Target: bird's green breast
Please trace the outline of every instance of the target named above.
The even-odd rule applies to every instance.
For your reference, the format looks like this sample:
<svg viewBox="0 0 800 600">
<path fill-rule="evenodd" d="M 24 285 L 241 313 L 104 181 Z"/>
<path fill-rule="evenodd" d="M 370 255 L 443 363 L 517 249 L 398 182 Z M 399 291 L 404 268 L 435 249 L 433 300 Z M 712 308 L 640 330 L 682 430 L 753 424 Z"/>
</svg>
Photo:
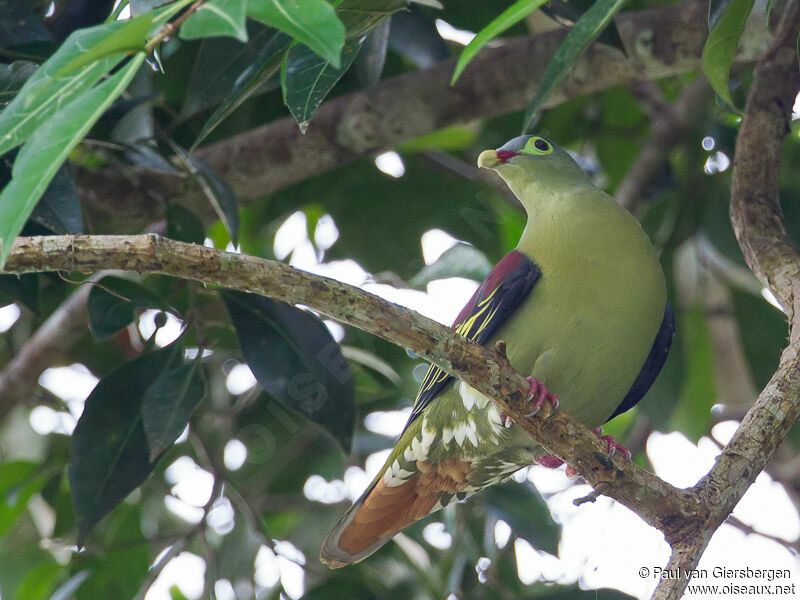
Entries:
<svg viewBox="0 0 800 600">
<path fill-rule="evenodd" d="M 529 221 L 518 248 L 540 267 L 541 275 L 530 296 L 495 337 L 506 341 L 510 361 L 522 374 L 536 376 L 560 397 L 563 409 L 588 426 L 599 426 L 610 416 L 629 390 L 647 357 L 663 318 L 666 296 L 663 273 L 655 252 L 637 221 L 610 197 L 595 188 L 589 186 L 541 202 Z"/>
</svg>

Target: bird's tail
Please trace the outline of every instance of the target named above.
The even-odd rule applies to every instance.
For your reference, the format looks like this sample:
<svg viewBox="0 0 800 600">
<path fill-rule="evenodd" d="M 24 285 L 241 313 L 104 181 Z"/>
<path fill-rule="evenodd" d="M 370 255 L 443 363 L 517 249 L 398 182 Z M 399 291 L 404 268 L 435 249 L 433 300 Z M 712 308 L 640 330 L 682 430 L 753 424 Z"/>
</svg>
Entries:
<svg viewBox="0 0 800 600">
<path fill-rule="evenodd" d="M 429 514 L 438 508 L 439 494 L 434 493 L 420 494 L 420 476 L 416 475 L 400 485 L 388 486 L 381 475 L 369 488 L 362 497 L 351 506 L 324 541 L 320 556 L 321 561 L 331 568 L 337 568 L 358 562 L 376 551 L 404 528 Z"/>
<path fill-rule="evenodd" d="M 469 485 L 468 478 L 472 465 L 468 462 L 455 458 L 433 463 L 420 460 L 415 463 L 406 463 L 403 468 L 391 457 L 382 471 L 363 495 L 343 516 L 326 539 L 321 550 L 321 560 L 331 568 L 337 568 L 357 562 L 372 554 L 401 530 L 454 500 L 466 498 L 477 490 Z"/>
</svg>

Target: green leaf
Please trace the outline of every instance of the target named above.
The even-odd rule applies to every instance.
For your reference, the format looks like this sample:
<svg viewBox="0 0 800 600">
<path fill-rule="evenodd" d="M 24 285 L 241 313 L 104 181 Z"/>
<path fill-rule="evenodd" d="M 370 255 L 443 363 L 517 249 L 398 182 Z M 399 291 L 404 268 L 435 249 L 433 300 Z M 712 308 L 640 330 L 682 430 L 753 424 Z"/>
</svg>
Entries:
<svg viewBox="0 0 800 600">
<path fill-rule="evenodd" d="M 538 8 L 548 0 L 517 0 L 513 5 L 509 7 L 480 31 L 470 43 L 462 50 L 452 76 L 450 84 L 453 85 L 468 64 L 481 49 L 494 38 L 521 20 L 531 12 Z"/>
<path fill-rule="evenodd" d="M 483 499 L 493 516 L 504 520 L 518 537 L 524 538 L 539 550 L 545 551 L 553 555 L 557 555 L 561 529 L 559 525 L 555 523 L 545 502 L 534 486 L 527 481 L 520 484 L 509 482 L 503 485 L 490 487 L 483 491 Z"/>
<path fill-rule="evenodd" d="M 142 406 L 142 420 L 148 444 L 151 462 L 155 461 L 160 455 L 174 443 L 186 426 L 192 413 L 201 401 L 206 397 L 207 387 L 201 364 L 198 359 L 161 374 L 145 391 Z"/>
<path fill-rule="evenodd" d="M 39 66 L 33 62 L 25 60 L 20 60 L 9 64 L 0 64 L 0 111 L 5 105 L 10 102 L 23 86 L 26 80 L 30 78 Z"/>
<path fill-rule="evenodd" d="M 597 0 L 580 18 L 570 30 L 566 37 L 550 61 L 543 76 L 535 96 L 526 109 L 523 131 L 527 131 L 532 125 L 543 103 L 552 91 L 569 71 L 576 61 L 597 36 L 602 32 L 626 0 Z"/>
<path fill-rule="evenodd" d="M 340 68 L 340 56 L 345 40 L 345 27 L 338 17 L 332 5 L 325 0 L 250 0 L 248 4 L 248 15 L 270 26 L 285 32 L 292 36 L 299 42 L 307 46 L 336 68 Z"/>
<path fill-rule="evenodd" d="M 372 92 L 377 86 L 384 68 L 390 31 L 390 20 L 384 20 L 372 31 L 368 34 L 356 59 L 355 66 L 359 79 L 366 88 Z"/>
<path fill-rule="evenodd" d="M 716 394 L 713 371 L 713 355 L 710 336 L 703 308 L 699 305 L 695 305 L 682 312 L 679 324 L 679 331 L 683 346 L 686 365 L 684 379 L 679 398 L 670 420 L 670 425 L 695 442 L 708 433 L 711 422 L 711 409 L 716 401 Z"/>
<path fill-rule="evenodd" d="M 48 67 L 49 61 L 37 69 L 27 81 L 11 103 L 0 113 L 0 155 L 4 154 L 25 141 L 43 123 L 51 116 L 76 97 L 90 89 L 101 77 L 123 59 L 123 55 L 113 57 L 109 57 L 82 68 L 73 73 L 54 77 L 57 67 Z M 66 41 L 59 51 L 67 46 Z M 57 58 L 58 52 L 51 60 Z"/>
<path fill-rule="evenodd" d="M 27 572 L 15 596 L 19 600 L 39 600 L 52 599 L 50 592 L 61 577 L 62 573 L 62 567 L 54 560 L 45 560 Z"/>
<path fill-rule="evenodd" d="M 83 233 L 83 217 L 76 187 L 72 176 L 67 166 L 62 166 L 53 179 L 36 206 L 30 217 L 33 221 L 45 227 L 55 234 L 78 234 Z"/>
<path fill-rule="evenodd" d="M 69 477 L 78 526 L 78 546 L 82 545 L 88 533 L 100 519 L 121 503 L 124 498 L 147 478 L 153 468 L 141 416 L 141 407 L 145 392 L 153 381 L 167 368 L 179 347 L 174 344 L 166 348 L 139 357 L 121 366 L 100 381 L 86 400 L 84 410 L 71 438 Z"/>
<path fill-rule="evenodd" d="M 39 468 L 38 463 L 23 461 L 17 461 L 0 464 L 0 537 L 5 536 L 17 520 L 24 512 L 31 497 L 43 487 L 46 478 L 37 475 Z"/>
<path fill-rule="evenodd" d="M 715 27 L 711 30 L 702 52 L 701 63 L 703 71 L 708 79 L 717 95 L 732 108 L 736 106 L 730 94 L 729 82 L 731 65 L 738 46 L 739 39 L 745 27 L 747 19 L 754 4 L 754 0 L 730 0 L 718 20 Z"/>
<path fill-rule="evenodd" d="M 301 132 L 305 133 L 312 116 L 332 88 L 352 64 L 361 46 L 362 40 L 353 40 L 346 43 L 342 51 L 341 59 L 334 63 L 322 60 L 308 48 L 302 45 L 294 45 L 288 51 L 282 67 L 281 76 L 285 104 L 297 122 Z"/>
<path fill-rule="evenodd" d="M 454 277 L 461 277 L 481 281 L 486 277 L 491 270 L 492 266 L 485 254 L 473 246 L 467 244 L 459 243 L 447 250 L 433 263 L 424 267 L 407 282 L 413 288 L 421 289 L 433 280 Z"/>
<path fill-rule="evenodd" d="M 121 330 L 134 320 L 136 308 L 164 308 L 165 304 L 156 294 L 147 288 L 131 280 L 113 276 L 106 276 L 93 285 L 88 298 L 87 307 L 89 318 L 89 327 L 95 339 L 99 341 L 109 338 Z"/>
<path fill-rule="evenodd" d="M 248 25 L 248 41 L 243 44 L 229 38 L 211 38 L 203 40 L 194 60 L 181 112 L 182 116 L 188 116 L 225 101 L 246 82 L 241 79 L 253 76 L 245 74 L 260 67 L 276 54 L 286 48 L 291 40 L 289 36 L 276 30 L 252 21 Z M 283 38 L 282 44 L 266 51 L 267 55 L 263 53 L 275 38 Z M 279 65 L 277 61 L 272 73 L 276 72 Z"/>
<path fill-rule="evenodd" d="M 350 39 L 360 37 L 368 32 L 389 16 L 408 7 L 408 0 L 342 0 L 336 4 L 336 14 L 341 20 L 345 27 L 345 38 Z"/>
<path fill-rule="evenodd" d="M 229 92 L 220 105 L 206 122 L 192 147 L 197 147 L 214 129 L 246 100 L 259 90 L 263 88 L 274 75 L 279 72 L 283 52 L 291 42 L 291 38 L 283 32 L 265 29 L 264 36 L 265 43 L 258 51 L 256 58 L 241 73 L 234 82 Z M 187 100 L 187 104 L 194 109 L 194 103 Z M 263 40 L 260 34 L 258 40 Z M 231 56 L 231 62 L 235 57 Z M 256 39 L 250 41 L 256 42 Z"/>
<path fill-rule="evenodd" d="M 286 304 L 251 294 L 226 291 L 222 293 L 238 335 L 243 356 L 261 386 L 284 405 L 300 412 L 329 431 L 345 450 L 349 449 L 354 426 L 355 412 L 352 378 L 348 364 L 342 355 L 338 345 L 321 321 L 307 312 Z"/>
<path fill-rule="evenodd" d="M 211 204 L 227 231 L 234 246 L 238 244 L 238 234 L 240 222 L 238 212 L 238 204 L 233 191 L 221 175 L 210 165 L 194 158 L 184 153 L 183 158 L 187 160 L 204 194 Z"/>
<path fill-rule="evenodd" d="M 143 50 L 147 40 L 147 35 L 155 21 L 155 13 L 146 13 L 127 20 L 105 23 L 91 28 L 78 30 L 69 36 L 62 47 L 70 43 L 73 37 L 81 38 L 76 43 L 77 52 L 72 52 L 59 70 L 54 71 L 56 77 L 71 73 L 83 66 L 88 65 L 108 56 L 133 54 Z M 61 52 L 60 48 L 53 58 Z"/>
<path fill-rule="evenodd" d="M 13 166 L 12 179 L 0 195 L 0 238 L 2 242 L 2 251 L 0 255 L 0 269 L 4 263 L 12 244 L 38 201 L 64 161 L 72 150 L 88 132 L 110 104 L 125 90 L 144 59 L 144 53 L 131 58 L 129 63 L 108 79 L 91 90 L 74 99 L 39 128 L 21 150 Z"/>
<path fill-rule="evenodd" d="M 202 222 L 194 213 L 179 205 L 173 204 L 168 207 L 167 212 L 167 236 L 175 240 L 202 245 L 205 239 L 205 228 Z"/>
<path fill-rule="evenodd" d="M 3 295 L 9 296 L 13 301 L 17 301 L 21 304 L 28 307 L 33 313 L 38 313 L 40 308 L 38 278 L 37 274 L 16 275 L 10 274 L 4 274 L 0 276 L 0 297 L 4 303 L 6 300 Z"/>
<path fill-rule="evenodd" d="M 195 39 L 214 36 L 228 36 L 233 37 L 243 42 L 247 42 L 246 18 L 247 0 L 210 0 L 201 6 L 195 13 L 191 15 L 181 27 L 179 33 L 182 39 Z"/>
<path fill-rule="evenodd" d="M 163 5 L 170 3 L 173 0 L 130 0 L 131 11 L 134 15 L 146 12 Z"/>
</svg>

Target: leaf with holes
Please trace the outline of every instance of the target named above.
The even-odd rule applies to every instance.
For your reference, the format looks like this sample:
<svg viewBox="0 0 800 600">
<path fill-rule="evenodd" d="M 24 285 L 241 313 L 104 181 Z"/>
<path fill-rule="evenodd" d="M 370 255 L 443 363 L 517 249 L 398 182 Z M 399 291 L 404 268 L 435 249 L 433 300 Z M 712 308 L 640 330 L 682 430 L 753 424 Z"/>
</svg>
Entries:
<svg viewBox="0 0 800 600">
<path fill-rule="evenodd" d="M 298 411 L 323 427 L 348 451 L 354 427 L 355 411 L 353 385 L 349 366 L 338 345 L 321 321 L 307 312 L 286 304 L 263 297 L 239 292 L 225 291 L 223 295 L 237 333 L 244 358 L 263 388 L 286 406 Z"/>
</svg>

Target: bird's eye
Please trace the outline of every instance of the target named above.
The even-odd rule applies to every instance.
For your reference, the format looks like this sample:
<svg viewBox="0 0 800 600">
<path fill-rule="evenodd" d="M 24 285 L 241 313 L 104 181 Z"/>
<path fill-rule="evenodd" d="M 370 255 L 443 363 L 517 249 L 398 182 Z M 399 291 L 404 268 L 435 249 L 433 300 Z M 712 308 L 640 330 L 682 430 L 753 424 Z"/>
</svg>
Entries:
<svg viewBox="0 0 800 600">
<path fill-rule="evenodd" d="M 532 137 L 525 143 L 524 151 L 530 154 L 539 155 L 545 155 L 550 154 L 553 150 L 552 144 L 543 138 L 539 137 Z"/>
</svg>

